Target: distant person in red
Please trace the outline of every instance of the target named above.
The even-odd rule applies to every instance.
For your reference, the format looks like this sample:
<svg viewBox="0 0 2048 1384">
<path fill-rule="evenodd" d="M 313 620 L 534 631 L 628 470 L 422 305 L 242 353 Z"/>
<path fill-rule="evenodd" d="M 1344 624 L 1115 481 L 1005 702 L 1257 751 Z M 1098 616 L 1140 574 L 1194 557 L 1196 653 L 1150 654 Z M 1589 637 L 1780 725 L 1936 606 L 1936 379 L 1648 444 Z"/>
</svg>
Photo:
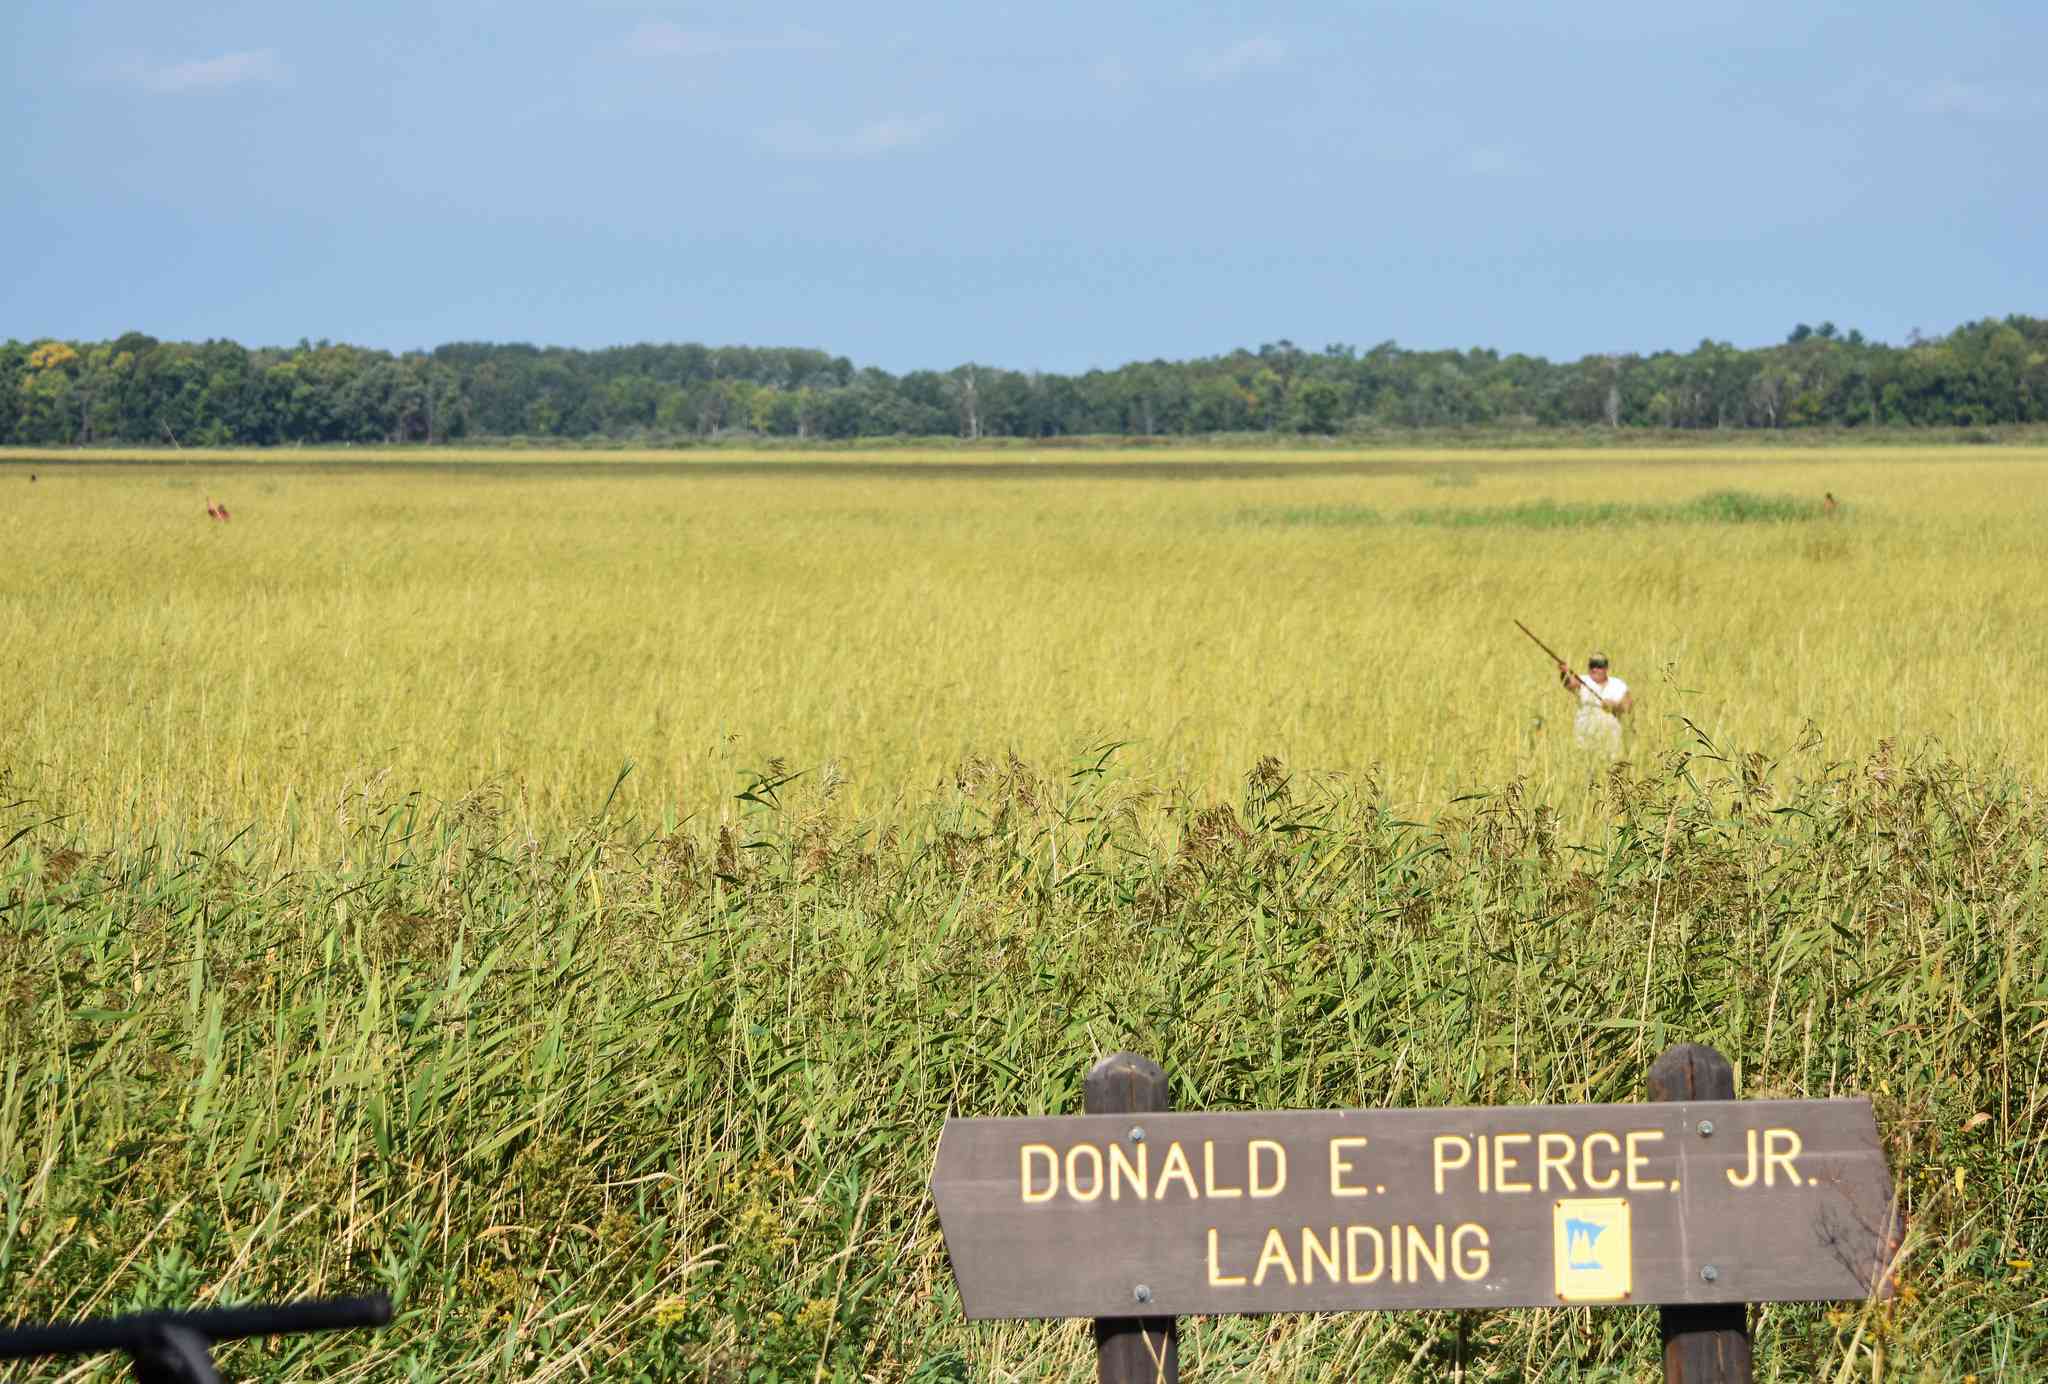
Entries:
<svg viewBox="0 0 2048 1384">
<path fill-rule="evenodd" d="M 226 522 L 230 520 L 230 514 L 224 502 L 218 503 L 218 516 L 221 521 Z"/>
<path fill-rule="evenodd" d="M 207 512 L 210 520 L 219 520 L 221 516 L 217 509 L 214 501 L 209 496 L 206 503 Z"/>
</svg>

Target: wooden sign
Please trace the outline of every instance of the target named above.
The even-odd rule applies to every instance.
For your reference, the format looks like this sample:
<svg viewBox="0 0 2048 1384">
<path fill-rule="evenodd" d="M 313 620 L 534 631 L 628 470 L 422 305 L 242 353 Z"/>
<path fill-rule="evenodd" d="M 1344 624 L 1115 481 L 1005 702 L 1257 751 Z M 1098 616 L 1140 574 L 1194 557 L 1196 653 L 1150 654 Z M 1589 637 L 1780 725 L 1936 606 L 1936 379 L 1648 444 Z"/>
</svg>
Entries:
<svg viewBox="0 0 2048 1384">
<path fill-rule="evenodd" d="M 1126 1317 L 1226 1313 L 1828 1300 L 1886 1296 L 1898 1229 L 1889 1175 L 1868 1100 L 1700 1101 L 1638 1104 L 947 1120 L 931 1184 L 968 1318 Z"/>
</svg>

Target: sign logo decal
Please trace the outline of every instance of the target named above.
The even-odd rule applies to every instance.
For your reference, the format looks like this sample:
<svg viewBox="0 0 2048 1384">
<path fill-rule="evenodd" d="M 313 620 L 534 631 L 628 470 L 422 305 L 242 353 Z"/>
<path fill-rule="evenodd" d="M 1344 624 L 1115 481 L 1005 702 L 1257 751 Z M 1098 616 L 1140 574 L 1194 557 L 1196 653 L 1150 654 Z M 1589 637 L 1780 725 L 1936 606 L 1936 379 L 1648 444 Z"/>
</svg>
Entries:
<svg viewBox="0 0 2048 1384">
<path fill-rule="evenodd" d="M 1623 1198 L 1561 1199 L 1554 1203 L 1555 1292 L 1560 1301 L 1574 1303 L 1616 1302 L 1628 1299 L 1632 1288 L 1632 1252 L 1629 1202 Z"/>
</svg>

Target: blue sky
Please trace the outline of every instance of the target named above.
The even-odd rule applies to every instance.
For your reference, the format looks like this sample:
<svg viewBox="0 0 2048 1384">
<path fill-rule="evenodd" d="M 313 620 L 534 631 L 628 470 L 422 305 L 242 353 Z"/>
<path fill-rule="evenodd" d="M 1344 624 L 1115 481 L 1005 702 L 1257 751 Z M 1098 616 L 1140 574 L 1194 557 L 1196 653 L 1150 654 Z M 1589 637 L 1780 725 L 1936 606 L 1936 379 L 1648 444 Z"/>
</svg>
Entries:
<svg viewBox="0 0 2048 1384">
<path fill-rule="evenodd" d="M 821 347 L 894 370 L 967 362 L 1063 370 L 1272 342 L 1498 347 L 1557 357 L 1779 340 L 1795 322 L 1831 320 L 1889 341 L 1989 314 L 2048 313 L 2047 6 L 2036 0 L 1930 3 L 1436 3 L 773 5 L 356 0 L 348 5 L 29 0 L 0 23 L 8 45 L 0 337 L 228 336 L 252 345 L 327 338 L 401 349 L 479 338 L 593 346 L 648 340 Z"/>
</svg>

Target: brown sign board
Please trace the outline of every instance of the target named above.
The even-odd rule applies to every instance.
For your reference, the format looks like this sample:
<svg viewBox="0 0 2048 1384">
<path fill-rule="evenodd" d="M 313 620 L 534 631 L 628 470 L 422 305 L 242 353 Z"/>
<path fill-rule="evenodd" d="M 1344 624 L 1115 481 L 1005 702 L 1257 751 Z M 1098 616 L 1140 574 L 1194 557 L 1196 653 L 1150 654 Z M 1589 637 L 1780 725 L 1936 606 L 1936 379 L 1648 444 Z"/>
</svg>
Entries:
<svg viewBox="0 0 2048 1384">
<path fill-rule="evenodd" d="M 1890 1296 L 1889 1270 L 1901 1229 L 1871 1106 L 1862 1099 L 1196 1114 L 1184 1113 L 947 1120 L 931 1183 L 966 1315 L 978 1319 L 1829 1300 Z"/>
</svg>

